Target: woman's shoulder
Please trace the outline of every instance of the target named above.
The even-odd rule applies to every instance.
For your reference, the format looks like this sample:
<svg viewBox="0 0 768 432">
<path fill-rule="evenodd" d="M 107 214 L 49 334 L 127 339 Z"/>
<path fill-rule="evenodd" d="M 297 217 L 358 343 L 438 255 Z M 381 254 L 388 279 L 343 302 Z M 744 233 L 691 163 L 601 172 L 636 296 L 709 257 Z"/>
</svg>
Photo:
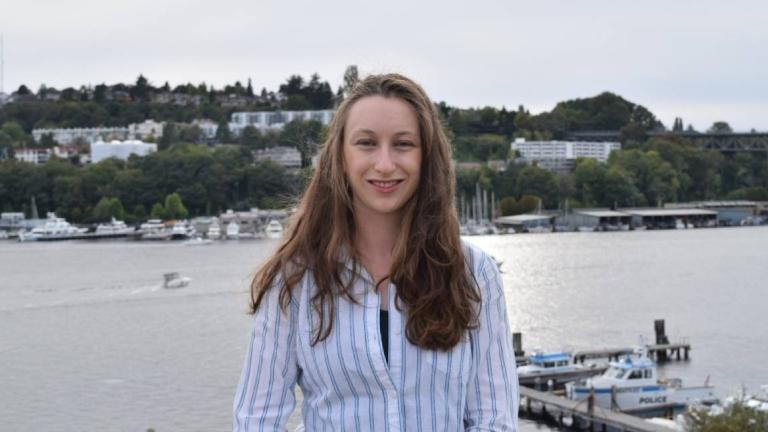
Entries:
<svg viewBox="0 0 768 432">
<path fill-rule="evenodd" d="M 490 254 L 478 246 L 463 239 L 461 241 L 465 260 L 470 270 L 476 275 L 477 275 L 487 270 L 487 265 L 495 265 L 495 262 Z"/>
</svg>

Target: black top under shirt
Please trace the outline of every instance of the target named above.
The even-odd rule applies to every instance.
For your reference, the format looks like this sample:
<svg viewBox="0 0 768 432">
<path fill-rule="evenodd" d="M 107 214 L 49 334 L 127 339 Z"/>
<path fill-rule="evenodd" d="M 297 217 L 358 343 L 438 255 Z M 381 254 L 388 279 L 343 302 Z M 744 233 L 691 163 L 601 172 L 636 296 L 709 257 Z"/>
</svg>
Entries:
<svg viewBox="0 0 768 432">
<path fill-rule="evenodd" d="M 385 359 L 388 364 L 388 311 L 386 310 L 380 309 L 380 332 L 383 350 L 384 351 Z"/>
</svg>

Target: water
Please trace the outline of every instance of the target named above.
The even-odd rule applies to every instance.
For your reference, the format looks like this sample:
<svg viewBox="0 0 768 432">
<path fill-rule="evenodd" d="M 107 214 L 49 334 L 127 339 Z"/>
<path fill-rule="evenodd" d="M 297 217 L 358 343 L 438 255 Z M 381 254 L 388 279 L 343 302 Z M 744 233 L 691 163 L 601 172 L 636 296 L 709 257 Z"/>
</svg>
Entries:
<svg viewBox="0 0 768 432">
<path fill-rule="evenodd" d="M 124 430 L 129 431 L 228 430 L 231 423 L 231 403 L 246 348 L 250 321 L 246 312 L 249 277 L 276 244 L 267 240 L 187 247 L 174 243 L 99 242 L 25 243 L 0 242 L 0 417 L 3 430 Z M 522 332 L 525 350 L 624 346 L 636 343 L 639 335 L 653 337 L 653 319 L 666 318 L 667 333 L 673 341 L 686 336 L 693 346 L 690 362 L 673 362 L 661 368 L 662 375 L 679 376 L 693 386 L 708 378 L 724 396 L 743 385 L 753 389 L 768 382 L 768 346 L 767 282 L 768 227 L 617 233 L 579 233 L 474 237 L 469 239 L 502 260 L 512 330 Z M 171 270 L 194 279 L 190 286 L 180 290 L 161 290 L 162 274 Z M 550 429 L 525 421 L 524 431 Z"/>
</svg>

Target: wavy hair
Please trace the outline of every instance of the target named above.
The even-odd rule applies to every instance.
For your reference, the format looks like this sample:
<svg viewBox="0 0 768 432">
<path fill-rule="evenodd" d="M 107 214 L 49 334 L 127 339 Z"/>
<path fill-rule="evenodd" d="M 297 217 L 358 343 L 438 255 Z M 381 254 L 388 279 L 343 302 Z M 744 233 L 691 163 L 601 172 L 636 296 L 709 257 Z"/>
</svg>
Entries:
<svg viewBox="0 0 768 432">
<path fill-rule="evenodd" d="M 335 312 L 334 296 L 343 296 L 357 303 L 352 292 L 355 277 L 343 278 L 344 260 L 351 258 L 354 275 L 358 275 L 359 260 L 354 248 L 355 225 L 352 192 L 344 172 L 343 151 L 345 124 L 351 108 L 359 99 L 374 95 L 399 98 L 410 104 L 417 114 L 422 147 L 422 161 L 418 186 L 412 197 L 404 205 L 402 228 L 395 243 L 390 279 L 396 286 L 396 307 L 406 312 L 406 336 L 410 342 L 425 349 L 447 350 L 459 343 L 466 332 L 477 326 L 477 313 L 480 296 L 477 283 L 467 265 L 460 237 L 455 201 L 455 185 L 450 146 L 435 108 L 423 89 L 413 81 L 399 74 L 370 75 L 357 84 L 339 106 L 319 155 L 319 163 L 293 215 L 284 239 L 274 254 L 262 266 L 251 283 L 251 313 L 255 313 L 269 289 L 279 286 L 281 307 L 288 308 L 293 290 L 309 270 L 317 288 L 310 299 L 318 318 L 311 345 L 324 340 L 331 334 Z"/>
</svg>

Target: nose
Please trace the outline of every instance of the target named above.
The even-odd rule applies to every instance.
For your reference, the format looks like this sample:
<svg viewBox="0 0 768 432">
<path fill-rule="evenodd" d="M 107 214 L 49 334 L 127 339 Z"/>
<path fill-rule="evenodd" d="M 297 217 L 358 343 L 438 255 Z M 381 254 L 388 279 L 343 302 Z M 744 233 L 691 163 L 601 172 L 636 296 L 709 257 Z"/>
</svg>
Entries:
<svg viewBox="0 0 768 432">
<path fill-rule="evenodd" d="M 384 174 L 393 172 L 396 168 L 393 158 L 392 150 L 391 146 L 387 145 L 383 145 L 377 153 L 374 168 L 376 171 Z"/>
</svg>

